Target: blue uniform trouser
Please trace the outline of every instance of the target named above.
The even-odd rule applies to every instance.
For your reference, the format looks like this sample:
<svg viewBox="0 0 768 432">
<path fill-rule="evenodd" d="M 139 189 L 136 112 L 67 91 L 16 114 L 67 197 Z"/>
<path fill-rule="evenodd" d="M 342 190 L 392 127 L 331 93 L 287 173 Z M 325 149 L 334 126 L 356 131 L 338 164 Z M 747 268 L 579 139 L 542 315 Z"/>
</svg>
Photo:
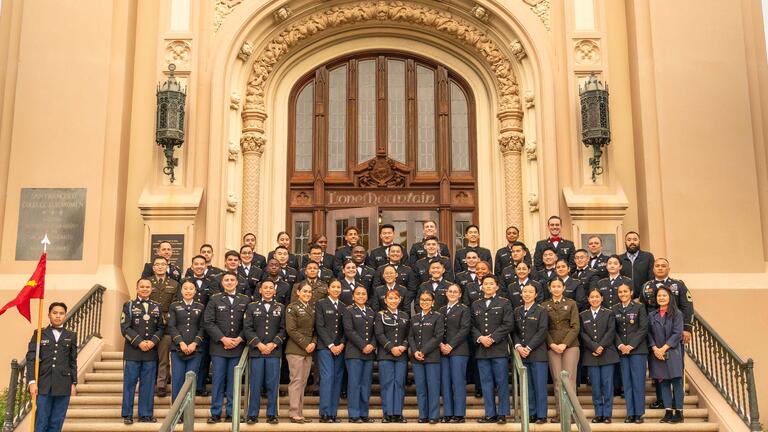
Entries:
<svg viewBox="0 0 768 432">
<path fill-rule="evenodd" d="M 482 387 L 485 413 L 486 416 L 493 417 L 499 415 L 508 416 L 510 412 L 509 378 L 508 359 L 505 357 L 487 358 L 478 359 L 477 363 Z M 494 389 L 498 388 L 498 410 L 496 407 Z"/>
<path fill-rule="evenodd" d="M 647 365 L 647 358 L 646 354 L 635 354 L 620 357 L 620 365 L 622 380 L 627 408 L 627 416 L 642 416 L 645 412 L 645 381 Z"/>
<path fill-rule="evenodd" d="M 212 365 L 214 370 L 212 380 L 212 396 L 210 410 L 212 416 L 221 416 L 223 400 L 225 392 L 227 397 L 226 412 L 226 416 L 231 416 L 234 378 L 234 369 L 239 361 L 239 357 L 225 357 L 212 355 Z M 254 395 L 254 397 L 260 397 L 260 395 Z"/>
<path fill-rule="evenodd" d="M 528 394 L 529 416 L 537 418 L 547 418 L 547 381 L 549 374 L 549 369 L 548 362 L 528 362 L 524 364 L 528 370 Z"/>
<path fill-rule="evenodd" d="M 405 382 L 407 370 L 407 361 L 379 360 L 379 378 L 381 389 L 381 400 L 383 416 L 398 416 L 402 415 L 405 393 Z"/>
<path fill-rule="evenodd" d="M 202 353 L 197 350 L 191 358 L 185 359 L 180 356 L 178 351 L 171 351 L 171 358 L 172 362 L 171 366 L 172 376 L 172 401 L 175 400 L 184 382 L 186 372 L 191 371 L 197 373 L 199 372 L 200 362 L 202 358 Z"/>
<path fill-rule="evenodd" d="M 371 392 L 372 378 L 373 360 L 351 359 L 346 359 L 348 378 L 347 400 L 348 406 L 348 415 L 350 418 L 369 417 L 369 400 Z"/>
<path fill-rule="evenodd" d="M 42 395 L 38 394 L 36 401 L 37 405 L 34 432 L 60 432 L 62 428 L 70 399 L 70 395 L 60 396 Z"/>
<path fill-rule="evenodd" d="M 666 409 L 676 409 L 680 410 L 683 409 L 684 392 L 682 376 L 676 378 L 660 380 L 659 385 L 663 402 Z M 674 396 L 674 402 L 672 401 Z"/>
<path fill-rule="evenodd" d="M 419 412 L 419 418 L 438 419 L 440 416 L 440 363 L 431 363 L 413 362 L 412 367 L 413 367 Z"/>
<path fill-rule="evenodd" d="M 599 366 L 588 366 L 588 372 L 592 388 L 592 397 L 595 409 L 595 417 L 612 417 L 613 399 L 613 384 L 614 364 Z"/>
<path fill-rule="evenodd" d="M 323 349 L 317 351 L 317 359 L 320 378 L 319 393 L 319 414 L 322 416 L 337 416 L 339 402 L 344 371 L 344 360 L 343 355 L 334 356 L 330 350 Z"/>
<path fill-rule="evenodd" d="M 457 355 L 452 356 L 443 356 L 441 359 L 441 382 L 444 416 L 448 417 L 451 416 L 464 417 L 466 414 L 466 382 L 467 364 L 470 356 Z"/>
<path fill-rule="evenodd" d="M 211 359 L 208 345 L 209 343 L 207 335 L 199 346 L 197 350 L 201 357 L 199 367 L 197 373 L 197 382 L 196 391 L 200 392 L 205 390 L 206 382 L 209 372 Z"/>
<path fill-rule="evenodd" d="M 136 361 L 126 360 L 124 363 L 124 377 L 121 416 L 126 417 L 133 415 L 133 404 L 137 381 L 139 382 L 139 402 L 138 413 L 139 417 L 152 417 L 154 409 L 154 384 L 157 373 L 157 361 Z"/>
<path fill-rule="evenodd" d="M 247 413 L 247 417 L 258 417 L 260 408 L 261 394 L 262 386 L 267 390 L 267 416 L 278 416 L 278 400 L 281 357 L 254 357 L 250 359 L 250 398 Z"/>
</svg>

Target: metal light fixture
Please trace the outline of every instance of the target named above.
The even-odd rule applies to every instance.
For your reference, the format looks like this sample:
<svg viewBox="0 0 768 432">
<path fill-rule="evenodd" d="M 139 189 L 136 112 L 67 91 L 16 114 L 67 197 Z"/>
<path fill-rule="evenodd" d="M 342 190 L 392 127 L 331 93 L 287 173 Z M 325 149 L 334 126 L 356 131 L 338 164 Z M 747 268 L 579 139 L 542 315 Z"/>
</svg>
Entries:
<svg viewBox="0 0 768 432">
<path fill-rule="evenodd" d="M 186 91 L 176 79 L 174 73 L 176 68 L 173 63 L 168 66 L 169 74 L 168 79 L 157 87 L 157 107 L 156 140 L 157 144 L 162 147 L 166 160 L 166 165 L 163 169 L 163 173 L 170 176 L 171 184 L 175 181 L 174 169 L 178 164 L 178 158 L 174 158 L 174 148 L 182 146 L 184 139 L 184 124 Z"/>
<path fill-rule="evenodd" d="M 597 176 L 603 173 L 604 169 L 600 164 L 604 146 L 608 145 L 611 141 L 609 117 L 609 97 L 608 86 L 597 79 L 593 72 L 583 87 L 580 87 L 582 142 L 587 147 L 592 146 L 594 156 L 589 159 L 589 163 L 592 168 L 592 181 L 596 182 Z"/>
</svg>

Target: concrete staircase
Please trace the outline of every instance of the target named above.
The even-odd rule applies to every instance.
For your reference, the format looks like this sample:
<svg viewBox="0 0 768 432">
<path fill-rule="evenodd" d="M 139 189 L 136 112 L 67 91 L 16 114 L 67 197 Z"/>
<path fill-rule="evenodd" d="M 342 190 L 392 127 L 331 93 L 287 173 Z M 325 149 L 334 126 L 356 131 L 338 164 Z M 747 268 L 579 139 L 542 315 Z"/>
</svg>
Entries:
<svg viewBox="0 0 768 432">
<path fill-rule="evenodd" d="M 122 367 L 122 352 L 102 352 L 100 361 L 93 362 L 93 371 L 85 374 L 85 380 L 78 385 L 78 395 L 72 398 L 64 427 L 66 432 L 157 431 L 160 424 L 135 423 L 130 426 L 123 425 L 120 413 L 123 374 Z M 473 385 L 468 385 L 468 397 L 467 422 L 463 424 L 443 424 L 433 425 L 416 423 L 418 412 L 414 386 L 407 387 L 405 416 L 410 422 L 406 424 L 384 424 L 380 422 L 381 410 L 378 385 L 374 385 L 371 400 L 371 416 L 378 422 L 364 425 L 366 430 L 375 431 L 425 430 L 438 431 L 479 431 L 488 429 L 514 431 L 520 430 L 520 424 L 510 423 L 504 426 L 479 424 L 474 420 L 483 415 L 482 399 L 475 399 Z M 644 424 L 623 424 L 626 413 L 624 398 L 614 398 L 614 423 L 592 425 L 594 431 L 719 431 L 721 425 L 711 420 L 708 409 L 704 408 L 697 395 L 691 394 L 686 385 L 685 410 L 686 423 L 674 425 L 657 423 L 664 414 L 663 410 L 647 409 Z M 339 413 L 342 423 L 326 424 L 317 422 L 319 397 L 305 397 L 304 415 L 314 422 L 303 425 L 290 424 L 287 415 L 288 397 L 280 397 L 280 425 L 267 425 L 263 420 L 255 425 L 241 424 L 241 430 L 310 431 L 358 431 L 362 425 L 347 423 L 346 401 L 342 399 Z M 231 423 L 206 424 L 209 413 L 210 397 L 196 397 L 195 431 L 230 431 Z M 594 414 L 589 387 L 581 386 L 576 392 L 589 420 Z M 162 398 L 155 397 L 155 414 L 161 422 L 169 410 L 171 401 L 170 396 Z M 559 424 L 531 425 L 530 431 L 559 431 Z M 654 399 L 652 386 L 648 382 L 646 403 L 650 403 Z M 549 396 L 549 417 L 554 415 L 554 396 Z M 262 416 L 266 406 L 266 401 L 262 401 Z M 287 385 L 280 388 L 287 390 Z"/>
</svg>

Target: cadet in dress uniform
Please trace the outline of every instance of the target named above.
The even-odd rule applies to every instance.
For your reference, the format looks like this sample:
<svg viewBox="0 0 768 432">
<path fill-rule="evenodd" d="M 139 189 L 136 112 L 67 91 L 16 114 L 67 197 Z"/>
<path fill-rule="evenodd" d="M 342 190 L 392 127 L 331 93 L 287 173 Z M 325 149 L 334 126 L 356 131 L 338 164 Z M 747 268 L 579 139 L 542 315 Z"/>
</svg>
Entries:
<svg viewBox="0 0 768 432">
<path fill-rule="evenodd" d="M 424 243 L 424 247 L 427 252 L 425 256 L 417 261 L 413 267 L 420 284 L 426 281 L 430 278 L 429 268 L 432 262 L 438 261 L 442 263 L 445 270 L 444 277 L 450 281 L 454 281 L 454 275 L 452 269 L 451 263 L 449 258 L 445 256 L 441 256 L 439 253 L 437 237 L 426 237 Z"/>
<path fill-rule="evenodd" d="M 246 280 L 248 285 L 248 291 L 254 298 L 258 298 L 259 295 L 258 286 L 262 278 L 263 272 L 261 268 L 253 261 L 254 253 L 253 248 L 247 244 L 240 247 L 240 256 L 241 262 L 237 269 L 238 275 Z"/>
<path fill-rule="evenodd" d="M 57 432 L 61 431 L 71 397 L 76 394 L 77 374 L 77 337 L 76 333 L 64 328 L 63 325 L 68 307 L 63 303 L 53 301 L 48 308 L 48 314 L 50 325 L 42 330 L 39 353 L 39 375 L 35 381 L 35 370 L 34 366 L 37 353 L 37 330 L 34 331 L 28 346 L 26 376 L 31 397 L 36 399 L 37 408 L 34 428 L 35 432 Z"/>
<path fill-rule="evenodd" d="M 204 256 L 198 255 L 192 259 L 192 264 L 190 268 L 193 274 L 184 281 L 189 281 L 194 283 L 196 288 L 194 301 L 202 304 L 205 308 L 210 298 L 215 292 L 218 282 L 206 276 L 207 265 Z M 203 331 L 203 342 L 198 345 L 198 352 L 201 356 L 197 379 L 196 396 L 209 396 L 210 394 L 206 389 L 206 381 L 208 377 L 210 368 L 210 364 L 209 339 L 207 334 Z M 176 297 L 177 302 L 183 299 L 179 290 Z"/>
<path fill-rule="evenodd" d="M 357 274 L 357 266 L 351 259 L 342 265 L 342 274 L 339 280 L 340 280 L 342 289 L 340 296 L 342 302 L 348 305 L 354 304 L 353 295 L 355 287 L 359 285 L 364 287 L 366 286 L 361 285 L 356 278 Z"/>
<path fill-rule="evenodd" d="M 153 261 L 153 267 L 154 275 L 149 278 L 152 284 L 152 291 L 150 299 L 160 304 L 164 318 L 164 322 L 168 323 L 168 317 L 170 306 L 176 296 L 179 289 L 178 282 L 167 277 L 166 269 L 168 265 L 168 261 L 163 257 L 155 257 Z M 166 388 L 170 373 L 170 357 L 171 337 L 166 330 L 162 339 L 158 345 L 158 355 L 159 359 L 156 383 L 156 395 L 163 398 L 167 395 Z"/>
<path fill-rule="evenodd" d="M 337 279 L 333 279 L 328 288 L 328 296 L 318 301 L 315 305 L 315 328 L 318 342 L 317 357 L 320 380 L 319 394 L 320 398 L 319 414 L 321 423 L 338 422 L 337 413 L 344 375 L 344 357 L 345 339 L 343 329 L 342 314 L 347 305 L 340 301 L 341 283 Z"/>
<path fill-rule="evenodd" d="M 490 273 L 490 264 L 480 261 L 476 267 L 476 278 L 474 281 L 467 283 L 463 290 L 462 302 L 468 307 L 471 316 L 471 307 L 474 302 L 484 297 L 482 286 L 482 281 L 484 277 Z M 476 352 L 477 346 L 471 332 L 467 337 L 469 356 L 467 367 L 467 380 L 474 385 L 474 396 L 477 398 L 482 398 L 482 391 L 479 373 L 477 366 Z"/>
<path fill-rule="evenodd" d="M 604 278 L 608 276 L 606 265 L 609 257 L 603 253 L 602 239 L 598 235 L 593 235 L 588 238 L 587 244 L 587 248 L 589 252 L 589 267 L 595 271 L 600 279 Z"/>
<path fill-rule="evenodd" d="M 211 278 L 211 279 L 219 276 L 223 271 L 223 270 L 219 268 L 212 265 L 213 251 L 212 245 L 208 244 L 202 244 L 199 249 L 199 256 L 203 257 L 205 261 L 204 269 L 202 277 Z M 184 278 L 187 279 L 193 276 L 194 271 L 192 267 L 189 267 L 184 274 Z"/>
<path fill-rule="evenodd" d="M 559 259 L 554 248 L 550 247 L 544 250 L 542 254 L 542 260 L 543 266 L 538 270 L 537 274 L 538 280 L 544 287 L 548 286 L 550 281 L 557 278 L 557 274 L 555 269 L 557 260 Z"/>
<path fill-rule="evenodd" d="M 408 292 L 407 288 L 397 283 L 398 274 L 394 267 L 390 265 L 385 265 L 383 271 L 383 280 L 384 284 L 374 288 L 373 295 L 369 300 L 370 305 L 376 312 L 388 309 L 387 308 L 386 295 L 392 290 L 397 291 L 401 300 L 398 303 L 398 309 L 405 311 L 405 303 L 404 299 L 408 296 Z"/>
<path fill-rule="evenodd" d="M 334 263 L 333 268 L 334 274 L 339 274 L 345 262 L 352 259 L 352 248 L 358 244 L 360 237 L 358 228 L 354 226 L 348 226 L 344 231 L 344 245 L 338 246 L 334 255 Z"/>
<path fill-rule="evenodd" d="M 327 284 L 336 277 L 332 269 L 333 265 L 333 257 L 328 254 L 324 254 L 322 247 L 316 244 L 310 244 L 308 254 L 302 260 L 302 267 L 306 267 L 311 262 L 317 263 L 318 267 L 318 272 L 317 277 Z M 328 264 L 327 261 L 331 261 Z"/>
<path fill-rule="evenodd" d="M 580 311 L 584 310 L 587 306 L 586 295 L 581 282 L 570 275 L 570 268 L 567 262 L 562 259 L 558 259 L 555 266 L 555 270 L 557 277 L 564 283 L 564 296 L 573 299 L 577 304 Z"/>
<path fill-rule="evenodd" d="M 256 252 L 255 246 L 256 244 L 256 238 L 255 234 L 251 233 L 246 233 L 243 237 L 243 244 L 251 247 L 254 252 L 252 262 L 259 267 L 262 271 L 266 271 L 267 260 L 264 256 Z"/>
<path fill-rule="evenodd" d="M 410 300 L 415 298 L 415 294 L 418 289 L 418 279 L 415 273 L 411 267 L 405 264 L 403 257 L 404 250 L 400 244 L 392 244 L 389 249 L 389 260 L 387 264 L 378 267 L 374 275 L 373 284 L 374 288 L 384 284 L 383 272 L 386 266 L 391 265 L 396 271 L 397 276 L 396 283 L 406 288 L 408 295 L 404 296 L 399 307 L 403 310 L 410 311 Z"/>
<path fill-rule="evenodd" d="M 528 368 L 528 397 L 530 421 L 540 425 L 547 422 L 547 382 L 548 374 L 547 345 L 546 341 L 549 324 L 548 313 L 537 301 L 537 289 L 532 283 L 522 287 L 522 305 L 517 307 L 514 312 L 515 320 L 515 329 L 513 333 L 513 339 L 514 349 L 520 354 L 522 361 Z"/>
<path fill-rule="evenodd" d="M 607 308 L 610 308 L 619 303 L 617 292 L 618 287 L 623 284 L 626 284 L 632 286 L 632 281 L 620 274 L 621 267 L 621 263 L 617 255 L 613 255 L 608 260 L 606 264 L 606 269 L 608 273 L 608 277 L 601 279 L 597 282 L 596 286 L 601 292 L 604 301 L 603 306 Z"/>
<path fill-rule="evenodd" d="M 214 294 L 210 299 L 206 307 L 204 315 L 204 326 L 210 339 L 209 349 L 213 365 L 211 413 L 207 423 L 215 423 L 221 421 L 222 405 L 225 392 L 227 397 L 226 412 L 226 422 L 231 417 L 232 409 L 233 376 L 235 367 L 244 348 L 243 322 L 245 310 L 250 302 L 249 296 L 237 292 L 238 279 L 234 271 L 222 274 L 221 281 L 223 292 Z"/>
<path fill-rule="evenodd" d="M 536 243 L 533 261 L 534 267 L 538 270 L 543 269 L 544 265 L 542 255 L 545 249 L 553 248 L 559 258 L 566 259 L 572 267 L 573 265 L 573 255 L 575 251 L 575 246 L 573 242 L 560 237 L 562 225 L 562 219 L 558 216 L 551 216 L 548 221 L 548 228 L 550 235 L 547 239 L 540 240 Z"/>
<path fill-rule="evenodd" d="M 437 226 L 435 220 L 427 220 L 422 223 L 423 237 L 422 241 L 414 243 L 408 253 L 408 263 L 413 269 L 417 261 L 427 256 L 427 251 L 424 245 L 428 237 L 433 237 L 437 238 Z M 450 252 L 448 247 L 445 243 L 439 242 L 438 249 L 438 255 L 445 257 L 450 257 Z"/>
<path fill-rule="evenodd" d="M 372 295 L 373 287 L 373 281 L 376 273 L 374 268 L 369 267 L 365 264 L 367 256 L 367 252 L 362 245 L 355 245 L 352 250 L 352 260 L 356 265 L 356 273 L 355 277 L 358 283 L 366 287 L 368 291 L 369 297 Z"/>
<path fill-rule="evenodd" d="M 200 364 L 202 358 L 201 349 L 203 341 L 204 330 L 203 326 L 204 304 L 195 301 L 196 285 L 190 281 L 184 281 L 181 290 L 182 300 L 172 303 L 170 307 L 167 332 L 171 339 L 172 373 L 172 401 L 175 400 L 184 382 L 186 372 L 191 371 L 199 374 Z"/>
<path fill-rule="evenodd" d="M 154 256 L 159 256 L 164 257 L 169 264 L 166 269 L 167 276 L 177 282 L 177 283 L 181 281 L 182 275 L 181 269 L 172 262 L 172 255 L 173 251 L 171 243 L 167 241 L 161 241 L 158 245 Z M 148 278 L 155 274 L 153 270 L 153 262 L 146 262 L 142 271 L 141 277 Z"/>
<path fill-rule="evenodd" d="M 509 351 L 508 338 L 514 327 L 513 311 L 510 302 L 506 299 L 497 295 L 498 283 L 495 276 L 489 275 L 483 279 L 483 287 L 484 297 L 474 302 L 471 309 L 473 321 L 472 336 L 477 346 L 476 354 L 485 407 L 485 416 L 477 420 L 481 423 L 493 423 L 506 424 L 506 416 L 510 414 L 509 377 Z M 494 388 L 498 389 L 498 410 L 496 406 Z"/>
<path fill-rule="evenodd" d="M 479 232 L 479 226 L 470 223 L 465 229 L 464 237 L 467 241 L 467 246 L 456 251 L 453 268 L 454 268 L 455 273 L 466 271 L 468 267 L 466 263 L 466 254 L 471 251 L 476 252 L 480 260 L 485 261 L 492 265 L 492 256 L 490 250 L 479 246 L 479 241 L 480 237 Z"/>
<path fill-rule="evenodd" d="M 473 278 L 471 274 L 468 278 L 463 280 L 463 286 L 461 281 L 457 281 L 462 290 L 462 302 L 470 308 L 473 302 L 483 297 L 484 295 L 482 291 L 482 280 L 486 275 L 490 274 L 490 265 L 486 262 L 480 261 L 475 267 L 475 273 Z"/>
<path fill-rule="evenodd" d="M 274 257 L 280 265 L 279 275 L 281 279 L 285 281 L 289 286 L 293 286 L 299 279 L 299 274 L 297 270 L 290 265 L 289 259 L 290 255 L 288 249 L 282 246 L 278 246 L 273 252 L 273 256 L 268 257 L 270 261 Z"/>
<path fill-rule="evenodd" d="M 550 372 L 554 382 L 554 395 L 559 395 L 559 375 L 562 370 L 568 370 L 572 387 L 576 389 L 576 381 L 577 367 L 579 360 L 579 334 L 580 324 L 578 308 L 575 301 L 564 296 L 564 285 L 560 279 L 554 279 L 549 286 L 551 299 L 542 303 L 542 307 L 547 311 L 549 318 L 549 329 L 547 334 L 548 356 Z M 551 421 L 555 423 L 560 423 L 559 416 L 557 413 Z M 559 398 L 555 397 L 556 406 L 559 406 Z"/>
<path fill-rule="evenodd" d="M 588 305 L 586 302 L 586 293 L 593 287 L 595 287 L 600 278 L 595 270 L 589 267 L 589 259 L 588 252 L 584 249 L 578 249 L 574 255 L 575 267 L 570 275 L 579 281 L 582 287 L 582 291 L 584 292 L 584 304 L 580 305 L 580 310 L 584 310 Z"/>
<path fill-rule="evenodd" d="M 165 324 L 160 305 L 149 299 L 153 287 L 149 279 L 142 278 L 137 281 L 137 298 L 124 304 L 121 316 L 121 332 L 125 340 L 123 356 L 124 362 L 124 370 L 123 393 L 121 413 L 125 424 L 133 424 L 133 411 L 134 397 L 137 381 L 139 382 L 139 408 L 138 413 L 140 422 L 157 422 L 153 415 L 154 407 L 154 382 L 156 378 L 158 357 L 157 352 L 157 346 L 162 338 Z"/>
<path fill-rule="evenodd" d="M 516 280 L 509 285 L 504 296 L 510 300 L 513 308 L 516 308 L 523 305 L 522 288 L 527 285 L 531 285 L 535 288 L 537 297 L 536 301 L 540 303 L 545 300 L 544 289 L 540 283 L 530 278 L 530 270 L 529 266 L 525 261 L 517 264 L 516 274 L 517 276 Z"/>
<path fill-rule="evenodd" d="M 621 274 L 632 280 L 634 284 L 633 289 L 633 297 L 638 298 L 641 294 L 641 289 L 646 282 L 654 278 L 653 266 L 655 261 L 653 254 L 640 249 L 640 238 L 638 232 L 630 231 L 625 234 L 625 253 L 619 255 L 622 266 Z"/>
<path fill-rule="evenodd" d="M 429 269 L 430 278 L 421 284 L 419 289 L 417 292 L 417 298 L 421 299 L 421 293 L 428 291 L 434 294 L 434 298 L 435 302 L 434 307 L 439 309 L 447 304 L 447 299 L 445 295 L 445 292 L 450 284 L 453 283 L 444 278 L 445 271 L 443 265 L 440 261 L 435 261 L 430 264 Z M 421 307 L 420 302 L 414 302 L 414 308 L 415 312 L 421 312 Z"/>
<path fill-rule="evenodd" d="M 252 287 L 248 280 L 243 276 L 238 273 L 241 261 L 239 253 L 233 250 L 225 252 L 225 260 L 224 273 L 220 274 L 216 279 L 217 284 L 214 291 L 219 293 L 224 292 L 222 280 L 224 275 L 229 272 L 235 275 L 236 279 L 236 292 L 240 294 L 245 294 L 250 298 L 253 294 Z"/>
<path fill-rule="evenodd" d="M 311 236 L 309 244 L 308 254 L 302 256 L 301 263 L 302 267 L 306 265 L 310 260 L 315 261 L 320 265 L 321 269 L 328 269 L 331 275 L 335 274 L 333 270 L 334 266 L 334 255 L 327 253 L 328 238 L 325 235 L 316 233 Z M 314 245 L 320 248 L 318 252 L 313 251 Z M 324 280 L 328 283 L 330 280 Z"/>
<path fill-rule="evenodd" d="M 624 423 L 642 423 L 645 410 L 645 380 L 647 369 L 647 362 L 648 350 L 647 346 L 648 318 L 644 305 L 637 302 L 632 301 L 633 290 L 630 285 L 621 285 L 618 289 L 619 303 L 613 307 L 617 326 L 615 343 L 619 352 L 621 375 L 627 408 L 627 416 Z"/>
<path fill-rule="evenodd" d="M 381 401 L 383 414 L 383 423 L 397 422 L 402 423 L 406 422 L 402 414 L 404 402 L 408 357 L 408 338 L 410 327 L 409 315 L 404 311 L 398 309 L 404 295 L 396 290 L 389 290 L 384 297 L 384 309 L 377 312 L 374 324 L 374 331 L 379 348 L 377 354 L 380 382 Z"/>
<path fill-rule="evenodd" d="M 447 305 L 441 308 L 439 312 L 443 315 L 445 331 L 439 347 L 441 355 L 441 392 L 443 400 L 443 416 L 440 422 L 447 423 L 463 423 L 466 412 L 466 384 L 467 366 L 469 355 L 468 339 L 470 335 L 471 323 L 471 310 L 461 302 L 462 296 L 460 287 L 456 284 L 451 284 L 446 291 Z"/>
<path fill-rule="evenodd" d="M 589 293 L 588 298 L 590 308 L 580 313 L 581 323 L 581 329 L 580 334 L 583 348 L 582 353 L 582 364 L 587 367 L 592 388 L 592 397 L 595 408 L 595 416 L 591 423 L 611 423 L 614 393 L 613 382 L 615 365 L 620 362 L 615 344 L 616 332 L 616 324 L 614 312 L 605 306 L 601 290 L 594 287 Z"/>
<path fill-rule="evenodd" d="M 419 412 L 418 423 L 426 423 L 435 424 L 439 421 L 440 413 L 440 363 L 441 359 L 439 347 L 444 335 L 444 322 L 442 314 L 433 311 L 432 308 L 435 302 L 435 295 L 432 291 L 426 290 L 419 294 L 418 299 L 420 312 L 414 315 L 411 324 L 411 330 L 408 337 L 414 374 Z"/>
<path fill-rule="evenodd" d="M 250 392 L 252 396 L 249 401 L 246 420 L 249 425 L 258 422 L 262 387 L 267 391 L 267 410 L 266 414 L 267 422 L 271 424 L 277 424 L 280 370 L 283 346 L 287 337 L 284 322 L 284 305 L 274 300 L 275 286 L 272 281 L 264 281 L 259 288 L 260 298 L 247 306 L 243 326 L 243 333 L 249 350 L 250 364 Z"/>
<path fill-rule="evenodd" d="M 297 255 L 290 253 L 291 243 L 291 238 L 289 233 L 285 231 L 280 231 L 277 236 L 277 241 L 278 245 L 275 250 L 268 253 L 267 260 L 274 258 L 277 248 L 284 248 L 288 254 L 286 258 L 286 265 L 291 268 L 298 272 L 300 269 L 299 257 Z"/>
<path fill-rule="evenodd" d="M 390 261 L 389 255 L 391 246 L 395 245 L 399 246 L 402 252 L 402 246 L 398 244 L 394 243 L 395 229 L 392 224 L 384 224 L 379 227 L 379 234 L 380 246 L 371 251 L 366 260 L 366 265 L 374 269 L 377 269 L 381 266 L 389 263 Z M 407 261 L 407 258 L 403 261 Z"/>
<path fill-rule="evenodd" d="M 279 263 L 275 258 L 268 261 L 266 269 L 262 276 L 262 282 L 268 280 L 272 281 L 275 285 L 276 289 L 275 300 L 284 305 L 290 303 L 291 295 L 291 286 L 282 278 L 282 271 Z"/>
<path fill-rule="evenodd" d="M 353 294 L 354 304 L 346 308 L 343 314 L 343 323 L 345 336 L 347 340 L 347 345 L 345 351 L 345 361 L 347 369 L 348 381 L 347 397 L 349 422 L 354 423 L 370 423 L 375 421 L 369 418 L 369 400 L 371 392 L 372 378 L 372 369 L 376 346 L 374 328 L 375 313 L 370 307 L 366 307 L 367 291 L 365 287 L 357 285 Z"/>
<path fill-rule="evenodd" d="M 466 269 L 460 272 L 455 274 L 455 282 L 463 289 L 468 283 L 476 281 L 477 278 L 476 271 L 477 264 L 481 261 L 476 251 L 471 250 L 466 252 L 464 259 Z"/>
<path fill-rule="evenodd" d="M 312 289 L 313 294 L 312 296 L 311 303 L 313 304 L 327 295 L 328 285 L 318 277 L 319 273 L 319 265 L 315 262 L 309 262 L 303 271 L 304 275 L 301 281 L 295 283 L 291 295 L 291 302 L 296 301 L 299 288 L 304 285 L 309 285 Z"/>
<path fill-rule="evenodd" d="M 307 423 L 312 421 L 303 417 L 304 394 L 307 382 L 312 366 L 312 354 L 315 350 L 317 345 L 315 330 L 315 309 L 311 302 L 312 290 L 309 285 L 303 284 L 298 293 L 298 300 L 290 304 L 286 309 L 285 327 L 288 336 L 288 340 L 285 351 L 290 374 L 289 395 L 289 413 L 292 423 Z"/>
<path fill-rule="evenodd" d="M 505 267 L 525 261 L 532 266 L 532 261 L 530 251 L 524 243 L 518 240 L 519 238 L 519 232 L 518 228 L 514 226 L 507 227 L 506 233 L 507 245 L 498 249 L 494 258 L 494 273 L 498 278 Z M 520 252 L 515 253 L 515 247 L 520 246 Z"/>
</svg>

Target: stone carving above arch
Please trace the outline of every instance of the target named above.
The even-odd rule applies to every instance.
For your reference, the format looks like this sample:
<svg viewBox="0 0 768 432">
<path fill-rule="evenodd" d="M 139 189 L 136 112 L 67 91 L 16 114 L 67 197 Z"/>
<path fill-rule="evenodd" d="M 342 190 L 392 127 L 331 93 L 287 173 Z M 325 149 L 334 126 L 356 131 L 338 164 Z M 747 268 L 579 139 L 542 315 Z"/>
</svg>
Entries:
<svg viewBox="0 0 768 432">
<path fill-rule="evenodd" d="M 533 13 L 541 20 L 547 30 L 551 30 L 551 26 L 550 19 L 551 21 L 550 13 L 551 7 L 550 0 L 523 0 L 530 8 Z"/>
<path fill-rule="evenodd" d="M 243 0 L 216 0 L 214 6 L 214 17 L 213 21 L 214 33 L 218 31 L 221 26 L 226 18 L 233 10 L 236 6 L 240 4 Z"/>
<path fill-rule="evenodd" d="M 447 11 L 416 3 L 383 0 L 374 2 L 370 1 L 332 7 L 326 10 L 314 13 L 286 27 L 271 40 L 259 54 L 255 61 L 248 81 L 243 116 L 247 117 L 249 112 L 264 112 L 264 89 L 266 81 L 276 65 L 292 48 L 302 41 L 316 34 L 332 28 L 373 21 L 388 21 L 429 27 L 468 46 L 481 56 L 495 76 L 500 96 L 498 103 L 499 111 L 521 111 L 521 105 L 518 86 L 510 60 L 494 40 L 481 30 L 467 21 Z"/>
</svg>

